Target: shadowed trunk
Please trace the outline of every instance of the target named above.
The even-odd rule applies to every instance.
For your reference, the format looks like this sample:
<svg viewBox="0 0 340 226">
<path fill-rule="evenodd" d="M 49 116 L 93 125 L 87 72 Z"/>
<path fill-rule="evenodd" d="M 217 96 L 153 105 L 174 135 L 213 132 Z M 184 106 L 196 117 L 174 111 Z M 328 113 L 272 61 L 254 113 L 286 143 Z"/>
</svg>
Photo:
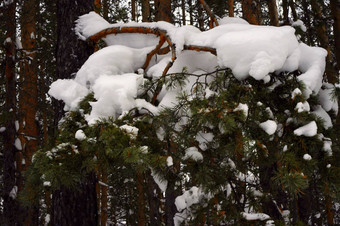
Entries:
<svg viewBox="0 0 340 226">
<path fill-rule="evenodd" d="M 260 9 L 260 5 L 258 4 L 256 0 L 242 0 L 242 6 L 243 18 L 247 20 L 250 24 L 258 25 L 261 24 L 261 18 L 260 13 L 261 13 Z"/>
</svg>

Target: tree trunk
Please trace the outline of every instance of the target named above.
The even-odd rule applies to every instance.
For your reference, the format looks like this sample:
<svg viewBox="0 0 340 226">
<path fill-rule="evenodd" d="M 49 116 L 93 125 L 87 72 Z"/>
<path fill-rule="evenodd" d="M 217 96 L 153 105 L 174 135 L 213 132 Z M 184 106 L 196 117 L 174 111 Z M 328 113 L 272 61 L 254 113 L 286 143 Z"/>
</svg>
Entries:
<svg viewBox="0 0 340 226">
<path fill-rule="evenodd" d="M 192 1 L 192 0 L 188 0 L 189 10 L 190 25 L 193 25 L 193 9 L 192 6 L 193 8 Z"/>
<path fill-rule="evenodd" d="M 170 22 L 171 24 L 172 20 L 171 5 L 171 0 L 158 0 L 159 4 L 158 6 L 157 17 L 157 21 L 163 21 Z"/>
<path fill-rule="evenodd" d="M 228 9 L 229 17 L 234 17 L 234 0 L 228 0 Z"/>
<path fill-rule="evenodd" d="M 198 16 L 197 20 L 198 20 L 199 29 L 202 31 L 204 31 L 204 22 L 202 6 L 198 1 L 197 4 L 197 10 Z"/>
<path fill-rule="evenodd" d="M 100 14 L 101 10 L 101 0 L 94 0 L 94 11 L 98 14 Z"/>
<path fill-rule="evenodd" d="M 149 0 L 143 0 L 142 3 L 142 21 L 145 22 L 150 22 L 150 5 Z"/>
<path fill-rule="evenodd" d="M 4 147 L 3 156 L 3 176 L 2 180 L 4 184 L 3 185 L 2 197 L 3 201 L 3 212 L 2 214 L 4 219 L 3 223 L 5 226 L 9 226 L 19 224 L 18 220 L 19 206 L 13 195 L 16 187 L 15 162 L 15 157 L 17 150 L 14 144 L 16 137 L 16 130 L 15 126 L 16 116 L 16 97 L 15 66 L 16 51 L 15 47 L 16 33 L 16 22 L 15 18 L 16 0 L 6 5 L 4 10 L 6 27 L 7 28 L 6 35 L 6 39 L 4 44 L 6 53 L 5 60 L 5 72 L 6 90 L 5 111 L 7 114 L 7 119 L 5 125 L 6 129 L 3 134 Z"/>
<path fill-rule="evenodd" d="M 36 26 L 37 18 L 38 0 L 25 0 L 23 4 L 21 19 L 21 37 L 23 50 L 20 75 L 21 73 L 21 87 L 19 99 L 19 106 L 18 113 L 20 125 L 19 132 L 19 137 L 21 142 L 23 158 L 23 162 L 17 162 L 17 165 L 24 163 L 22 170 L 25 171 L 29 165 L 31 165 L 33 155 L 37 150 L 39 137 L 36 117 L 38 102 L 38 78 L 37 74 L 36 39 L 36 35 L 37 31 Z M 23 210 L 25 216 L 25 225 L 38 225 L 38 214 L 37 212 L 38 208 L 32 208 L 30 209 Z M 19 186 L 19 192 L 23 186 Z"/>
<path fill-rule="evenodd" d="M 297 22 L 298 18 L 296 10 L 295 3 L 294 1 L 290 1 L 289 4 L 289 6 L 292 12 L 292 15 L 295 22 L 296 20 Z"/>
<path fill-rule="evenodd" d="M 335 53 L 337 65 L 337 68 L 340 69 L 340 0 L 331 0 L 330 2 L 331 6 L 331 10 L 332 16 L 334 20 L 333 27 L 334 36 L 335 44 Z"/>
<path fill-rule="evenodd" d="M 136 21 L 136 1 L 135 0 L 131 0 L 131 17 L 132 21 Z"/>
<path fill-rule="evenodd" d="M 278 13 L 277 9 L 276 0 L 267 0 L 269 12 L 270 20 L 270 24 L 274 26 L 279 26 Z"/>
<path fill-rule="evenodd" d="M 288 0 L 283 0 L 282 2 L 283 16 L 283 20 L 285 25 L 289 25 L 290 24 L 289 19 L 289 9 Z"/>
<path fill-rule="evenodd" d="M 145 213 L 145 204 L 144 193 L 143 182 L 144 180 L 143 173 L 137 170 L 137 187 L 138 197 L 137 204 L 138 202 L 137 208 L 138 216 L 137 223 L 138 221 L 138 226 L 143 226 L 146 224 Z"/>
<path fill-rule="evenodd" d="M 61 187 L 60 189 L 53 192 L 52 207 L 52 225 L 61 226 L 79 225 L 86 226 L 93 226 L 98 225 L 97 202 L 96 192 L 95 188 L 96 184 L 96 180 L 95 173 L 90 173 L 84 181 L 79 183 L 76 188 L 70 189 L 65 187 Z"/>
<path fill-rule="evenodd" d="M 79 16 L 87 13 L 93 10 L 94 4 L 94 0 L 76 0 L 72 1 L 66 0 L 57 0 L 57 54 L 56 58 L 57 66 L 57 77 L 61 79 L 72 78 L 74 75 L 93 52 L 94 48 L 87 43 L 78 39 L 74 32 L 74 22 Z M 54 225 L 97 225 L 98 220 L 97 213 L 97 203 L 95 185 L 95 173 L 90 173 L 83 181 L 79 182 L 78 189 L 73 190 L 63 187 L 53 192 L 52 201 L 52 214 L 51 223 Z M 63 104 L 59 101 L 57 107 L 56 105 L 55 129 L 57 129 L 57 123 L 63 115 Z"/>
<path fill-rule="evenodd" d="M 150 226 L 156 226 L 161 225 L 161 219 L 159 210 L 160 208 L 160 200 L 158 199 L 158 195 L 160 192 L 157 184 L 155 182 L 149 171 L 147 178 L 148 180 L 148 187 L 147 191 L 149 207 L 150 214 L 149 212 L 150 220 Z"/>
<path fill-rule="evenodd" d="M 322 7 L 317 0 L 312 0 L 310 1 L 312 9 L 312 10 L 314 14 L 314 25 L 316 29 L 318 39 L 320 43 L 321 47 L 325 48 L 327 50 L 328 54 L 326 60 L 326 77 L 328 82 L 334 84 L 338 81 L 338 76 L 332 64 L 333 60 L 333 56 L 330 48 L 329 41 L 327 34 L 326 27 L 324 21 L 324 19 L 322 13 Z"/>
<path fill-rule="evenodd" d="M 103 0 L 103 18 L 106 20 L 108 20 L 108 13 L 109 9 L 108 0 Z"/>
<path fill-rule="evenodd" d="M 260 20 L 260 6 L 257 2 L 256 0 L 242 0 L 242 10 L 244 19 L 246 19 L 250 24 L 254 24 L 257 25 L 261 24 Z"/>
<path fill-rule="evenodd" d="M 101 221 L 101 226 L 105 226 L 108 218 L 108 188 L 106 185 L 102 185 L 104 186 L 101 186 Z M 102 172 L 102 182 L 106 184 L 107 184 L 107 173 L 104 169 Z"/>
<path fill-rule="evenodd" d="M 186 13 L 185 0 L 182 0 L 181 2 L 182 16 L 182 24 L 185 25 L 186 25 Z"/>
<path fill-rule="evenodd" d="M 306 0 L 302 0 L 301 2 L 304 13 L 303 21 L 305 25 L 308 29 L 307 30 L 307 37 L 306 44 L 311 45 L 313 41 L 313 39 L 311 31 L 311 21 L 309 9 L 308 10 L 309 5 L 307 1 Z"/>
</svg>

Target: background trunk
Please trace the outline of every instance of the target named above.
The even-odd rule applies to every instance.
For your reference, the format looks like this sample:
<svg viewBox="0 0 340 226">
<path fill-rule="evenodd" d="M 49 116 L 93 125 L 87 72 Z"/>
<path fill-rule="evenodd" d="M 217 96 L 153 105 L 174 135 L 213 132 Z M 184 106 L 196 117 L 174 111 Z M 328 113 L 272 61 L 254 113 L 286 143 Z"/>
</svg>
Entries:
<svg viewBox="0 0 340 226">
<path fill-rule="evenodd" d="M 7 114 L 7 118 L 5 126 L 6 129 L 3 134 L 4 145 L 3 156 L 3 177 L 2 181 L 4 182 L 2 194 L 3 202 L 3 216 L 4 220 L 3 222 L 5 226 L 9 226 L 18 224 L 18 220 L 19 206 L 11 192 L 16 190 L 15 157 L 17 150 L 14 144 L 16 137 L 16 130 L 15 126 L 16 116 L 16 98 L 15 65 L 16 51 L 15 47 L 16 33 L 16 22 L 15 17 L 16 1 L 14 0 L 11 4 L 7 4 L 5 10 L 5 20 L 7 30 L 6 35 L 6 40 L 4 44 L 6 53 L 5 58 L 5 70 L 6 90 L 5 111 Z"/>
<path fill-rule="evenodd" d="M 171 23 L 172 21 L 171 3 L 171 0 L 158 0 L 159 4 L 158 7 L 157 16 L 156 14 L 157 21 L 166 21 Z"/>
<path fill-rule="evenodd" d="M 276 0 L 267 0 L 269 12 L 270 20 L 270 24 L 274 26 L 279 26 L 278 13 L 277 9 Z"/>
<path fill-rule="evenodd" d="M 246 20 L 251 24 L 259 25 L 260 23 L 260 19 L 259 10 L 260 4 L 259 6 L 255 0 L 242 0 L 242 6 L 243 18 Z"/>
<path fill-rule="evenodd" d="M 234 17 L 234 0 L 228 0 L 228 9 L 229 17 Z"/>
<path fill-rule="evenodd" d="M 145 22 L 150 22 L 150 5 L 149 0 L 143 0 L 142 3 L 142 21 Z"/>
</svg>

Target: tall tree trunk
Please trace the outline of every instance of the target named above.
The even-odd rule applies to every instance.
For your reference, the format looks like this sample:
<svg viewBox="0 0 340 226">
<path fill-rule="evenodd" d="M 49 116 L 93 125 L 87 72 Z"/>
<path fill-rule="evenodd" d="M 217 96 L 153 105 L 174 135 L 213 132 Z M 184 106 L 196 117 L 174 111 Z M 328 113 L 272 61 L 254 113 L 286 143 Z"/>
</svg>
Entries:
<svg viewBox="0 0 340 226">
<path fill-rule="evenodd" d="M 283 20 L 285 25 L 289 25 L 290 24 L 289 19 L 289 8 L 288 1 L 290 0 L 283 0 L 282 2 L 283 16 Z"/>
<path fill-rule="evenodd" d="M 150 22 L 150 5 L 149 0 L 143 0 L 142 3 L 142 21 L 145 22 Z"/>
<path fill-rule="evenodd" d="M 311 31 L 312 30 L 308 28 L 311 28 L 311 20 L 310 16 L 309 5 L 307 1 L 306 0 L 302 0 L 301 2 L 304 13 L 303 21 L 307 28 L 307 35 L 306 44 L 311 45 L 313 41 L 313 37 Z"/>
<path fill-rule="evenodd" d="M 246 19 L 250 24 L 254 24 L 257 25 L 261 24 L 260 7 L 256 0 L 242 0 L 242 10 L 244 19 Z"/>
<path fill-rule="evenodd" d="M 190 25 L 193 25 L 193 9 L 192 0 L 188 0 L 189 10 Z"/>
<path fill-rule="evenodd" d="M 4 226 L 18 225 L 21 222 L 18 222 L 19 206 L 14 195 L 17 188 L 16 184 L 15 165 L 15 157 L 17 150 L 15 146 L 16 132 L 15 124 L 16 118 L 16 81 L 15 65 L 16 51 L 15 47 L 16 33 L 16 23 L 15 16 L 16 2 L 15 0 L 6 5 L 4 10 L 6 27 L 7 27 L 5 44 L 4 44 L 6 53 L 5 64 L 6 95 L 5 107 L 5 111 L 7 114 L 7 120 L 5 125 L 6 129 L 3 134 L 4 145 L 3 158 L 3 176 L 2 181 L 4 182 L 2 194 L 3 204 L 3 210 Z"/>
<path fill-rule="evenodd" d="M 65 226 L 76 225 L 89 226 L 93 226 L 98 225 L 97 202 L 96 192 L 95 188 L 96 184 L 96 177 L 94 172 L 91 172 L 84 181 L 78 184 L 77 188 L 70 189 L 63 187 L 53 193 L 52 206 L 53 207 L 52 214 L 52 225 Z"/>
<path fill-rule="evenodd" d="M 204 29 L 204 23 L 203 12 L 203 8 L 202 10 L 203 6 L 198 2 L 197 3 L 197 9 L 198 17 L 197 19 L 198 21 L 199 28 L 202 32 Z"/>
<path fill-rule="evenodd" d="M 94 0 L 94 11 L 99 14 L 100 14 L 101 10 L 101 0 Z"/>
<path fill-rule="evenodd" d="M 148 189 L 147 190 L 148 200 L 149 206 L 150 226 L 156 226 L 161 225 L 161 220 L 160 213 L 159 208 L 160 210 L 160 199 L 158 199 L 158 194 L 160 194 L 160 191 L 157 184 L 154 181 L 153 177 L 152 177 L 150 171 L 147 176 Z"/>
<path fill-rule="evenodd" d="M 296 11 L 295 2 L 294 1 L 290 1 L 289 4 L 289 6 L 291 10 L 294 21 L 297 21 L 298 19 L 297 12 Z"/>
<path fill-rule="evenodd" d="M 181 2 L 182 16 L 182 24 L 185 25 L 186 25 L 186 13 L 185 0 L 182 0 Z"/>
<path fill-rule="evenodd" d="M 38 145 L 38 129 L 36 120 L 36 116 L 38 103 L 38 78 L 37 74 L 36 39 L 37 31 L 36 26 L 37 18 L 38 0 L 25 0 L 23 4 L 21 19 L 21 35 L 23 51 L 23 60 L 21 64 L 21 86 L 19 101 L 20 108 L 18 111 L 20 125 L 19 132 L 19 137 L 21 142 L 24 164 L 23 170 L 25 171 L 29 165 L 31 165 L 33 154 L 37 151 Z M 25 225 L 38 225 L 38 218 L 37 207 L 25 210 Z M 17 164 L 21 164 L 23 162 L 18 162 Z M 21 189 L 19 185 L 19 192 Z"/>
<path fill-rule="evenodd" d="M 171 24 L 172 20 L 171 3 L 171 0 L 158 0 L 159 4 L 158 6 L 157 17 L 157 21 L 163 21 L 170 22 Z"/>
<path fill-rule="evenodd" d="M 103 0 L 103 18 L 106 20 L 108 20 L 108 15 L 109 7 L 108 0 Z"/>
<path fill-rule="evenodd" d="M 100 213 L 101 219 L 101 226 L 105 226 L 107 222 L 108 216 L 108 195 L 107 178 L 107 174 L 106 170 L 102 170 L 102 182 L 106 185 L 101 186 L 101 215 Z"/>
<path fill-rule="evenodd" d="M 335 44 L 335 53 L 337 65 L 338 71 L 340 68 L 340 0 L 332 0 L 330 1 L 331 7 L 331 11 L 334 22 L 333 23 L 333 29 Z"/>
<path fill-rule="evenodd" d="M 228 0 L 228 9 L 229 17 L 234 17 L 234 0 Z"/>
<path fill-rule="evenodd" d="M 72 1 L 66 0 L 57 0 L 57 54 L 56 58 L 57 66 L 57 77 L 61 79 L 72 78 L 78 70 L 93 52 L 94 48 L 87 43 L 78 39 L 73 30 L 75 21 L 79 16 L 87 13 L 93 10 L 94 4 L 94 0 L 76 0 Z M 98 220 L 97 213 L 97 203 L 95 185 L 96 178 L 94 173 L 89 173 L 89 175 L 79 183 L 78 190 L 73 190 L 62 187 L 60 189 L 53 192 L 52 201 L 52 214 L 51 223 L 54 225 L 97 225 Z M 59 101 L 56 110 L 55 122 L 57 123 L 63 115 L 63 104 Z"/>
<path fill-rule="evenodd" d="M 267 0 L 269 12 L 270 20 L 270 24 L 274 26 L 279 26 L 278 13 L 277 9 L 276 0 Z"/>
<path fill-rule="evenodd" d="M 136 1 L 135 0 L 131 0 L 131 17 L 132 21 L 136 21 Z"/>
<path fill-rule="evenodd" d="M 333 56 L 330 48 L 329 41 L 326 30 L 326 27 L 324 22 L 324 18 L 322 12 L 322 5 L 316 0 L 312 0 L 310 1 L 312 9 L 312 10 L 314 14 L 314 25 L 316 29 L 318 39 L 320 43 L 321 47 L 325 48 L 327 50 L 328 54 L 326 60 L 326 77 L 328 82 L 334 84 L 338 81 L 338 76 L 332 64 L 333 60 Z"/>
<path fill-rule="evenodd" d="M 137 170 L 137 186 L 138 198 L 137 203 L 138 203 L 137 207 L 138 215 L 137 223 L 138 221 L 138 226 L 143 226 L 146 224 L 145 213 L 145 204 L 143 183 L 144 181 L 144 177 L 142 172 L 138 171 L 138 168 Z"/>
</svg>

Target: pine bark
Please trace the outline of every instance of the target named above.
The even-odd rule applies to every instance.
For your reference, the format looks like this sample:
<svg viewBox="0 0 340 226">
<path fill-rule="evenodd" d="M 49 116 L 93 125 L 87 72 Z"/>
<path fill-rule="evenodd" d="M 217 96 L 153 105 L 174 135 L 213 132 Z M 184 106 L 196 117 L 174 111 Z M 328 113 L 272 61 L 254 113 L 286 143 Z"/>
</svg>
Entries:
<svg viewBox="0 0 340 226">
<path fill-rule="evenodd" d="M 333 56 L 330 48 L 329 41 L 327 34 L 326 27 L 324 22 L 324 18 L 322 12 L 322 5 L 316 0 L 312 0 L 310 1 L 312 9 L 312 10 L 314 14 L 314 25 L 316 29 L 318 40 L 320 42 L 320 46 L 327 50 L 328 54 L 326 60 L 326 77 L 328 82 L 334 84 L 338 81 L 338 76 L 332 64 L 333 60 Z"/>
<path fill-rule="evenodd" d="M 57 67 L 57 77 L 61 79 L 71 79 L 83 64 L 93 52 L 94 48 L 87 43 L 78 39 L 74 32 L 74 23 L 80 15 L 93 11 L 94 4 L 93 0 L 76 0 L 72 1 L 66 0 L 57 0 L 57 51 L 56 57 Z M 52 209 L 51 224 L 56 225 L 64 226 L 71 225 L 98 225 L 97 206 L 97 200 L 95 187 L 96 181 L 95 173 L 89 173 L 86 178 L 85 178 L 77 184 L 78 186 L 74 189 L 70 189 L 62 186 L 61 188 L 53 192 L 52 201 Z M 57 102 L 57 106 L 55 108 L 56 113 L 55 120 L 55 129 L 57 129 L 57 123 L 63 115 L 63 105 L 61 102 Z"/>
<path fill-rule="evenodd" d="M 152 177 L 150 172 L 149 172 L 147 177 L 148 187 L 147 191 L 149 207 L 150 225 L 151 226 L 156 226 L 161 225 L 161 219 L 159 211 L 160 207 L 160 199 L 158 198 L 158 194 L 160 194 L 160 192 L 158 186 L 154 181 L 153 177 Z"/>
<path fill-rule="evenodd" d="M 22 55 L 23 59 L 21 63 L 20 79 L 21 81 L 20 87 L 21 87 L 19 98 L 19 107 L 18 112 L 20 128 L 19 129 L 19 138 L 21 142 L 22 150 L 19 159 L 21 161 L 17 161 L 18 169 L 26 171 L 29 165 L 31 165 L 33 153 L 37 152 L 39 135 L 36 119 L 36 114 L 38 110 L 38 88 L 37 63 L 36 48 L 37 50 L 36 39 L 37 31 L 36 26 L 37 18 L 38 0 L 25 0 L 23 4 L 21 19 L 21 37 L 23 50 Z M 26 208 L 22 211 L 25 216 L 25 225 L 38 225 L 38 207 L 28 209 Z M 21 183 L 18 187 L 19 193 L 22 189 L 22 180 Z M 23 162 L 24 161 L 23 167 L 20 166 Z M 21 174 L 24 172 L 19 172 L 17 173 Z"/>
<path fill-rule="evenodd" d="M 289 21 L 289 9 L 288 0 L 283 0 L 282 2 L 283 16 L 283 20 L 285 25 L 289 25 L 290 24 Z"/>
<path fill-rule="evenodd" d="M 143 0 L 142 3 L 142 21 L 145 22 L 150 22 L 150 4 L 149 0 Z"/>
<path fill-rule="evenodd" d="M 331 0 L 330 3 L 332 16 L 334 21 L 333 24 L 333 28 L 335 44 L 335 53 L 337 65 L 337 68 L 340 69 L 340 0 Z"/>
<path fill-rule="evenodd" d="M 94 0 L 94 11 L 99 14 L 100 14 L 101 10 L 101 0 Z"/>
<path fill-rule="evenodd" d="M 228 0 L 228 9 L 229 17 L 234 17 L 234 0 Z"/>
<path fill-rule="evenodd" d="M 257 25 L 261 24 L 261 19 L 260 12 L 261 14 L 260 6 L 257 2 L 256 0 L 242 0 L 242 10 L 244 19 L 245 19 L 251 24 Z"/>
<path fill-rule="evenodd" d="M 186 13 L 185 0 L 182 0 L 181 2 L 182 16 L 182 24 L 185 25 L 186 25 Z"/>
<path fill-rule="evenodd" d="M 137 204 L 138 202 L 137 208 L 138 216 L 137 223 L 138 221 L 138 226 L 143 226 L 146 224 L 145 209 L 144 189 L 143 182 L 144 180 L 143 173 L 137 170 L 137 187 L 138 197 Z"/>
<path fill-rule="evenodd" d="M 131 13 L 132 19 L 131 17 L 132 21 L 134 21 L 136 20 L 136 1 L 135 0 L 131 0 Z"/>
<path fill-rule="evenodd" d="M 171 3 L 171 0 L 158 0 L 158 8 L 156 18 L 157 21 L 163 21 L 170 22 L 171 24 L 172 20 Z"/>
<path fill-rule="evenodd" d="M 108 0 L 103 0 L 103 5 L 102 3 L 103 7 L 103 18 L 106 20 L 108 20 L 108 15 L 109 7 Z"/>
<path fill-rule="evenodd" d="M 270 24 L 274 26 L 279 26 L 278 13 L 277 9 L 276 0 L 267 0 L 268 7 L 269 11 L 270 20 Z"/>
<path fill-rule="evenodd" d="M 3 224 L 6 226 L 16 225 L 20 223 L 18 221 L 19 205 L 17 201 L 10 196 L 11 192 L 16 186 L 15 157 L 17 150 L 14 144 L 16 137 L 16 130 L 15 126 L 16 116 L 16 97 L 15 66 L 16 50 L 15 46 L 16 34 L 16 22 L 15 17 L 16 1 L 14 0 L 12 3 L 5 5 L 5 21 L 7 30 L 6 33 L 5 49 L 6 53 L 5 58 L 5 71 L 6 89 L 5 112 L 9 114 L 5 126 L 6 129 L 3 134 L 4 145 L 3 156 L 3 176 L 2 180 L 4 184 L 3 185 L 2 197 L 3 201 Z"/>
</svg>

